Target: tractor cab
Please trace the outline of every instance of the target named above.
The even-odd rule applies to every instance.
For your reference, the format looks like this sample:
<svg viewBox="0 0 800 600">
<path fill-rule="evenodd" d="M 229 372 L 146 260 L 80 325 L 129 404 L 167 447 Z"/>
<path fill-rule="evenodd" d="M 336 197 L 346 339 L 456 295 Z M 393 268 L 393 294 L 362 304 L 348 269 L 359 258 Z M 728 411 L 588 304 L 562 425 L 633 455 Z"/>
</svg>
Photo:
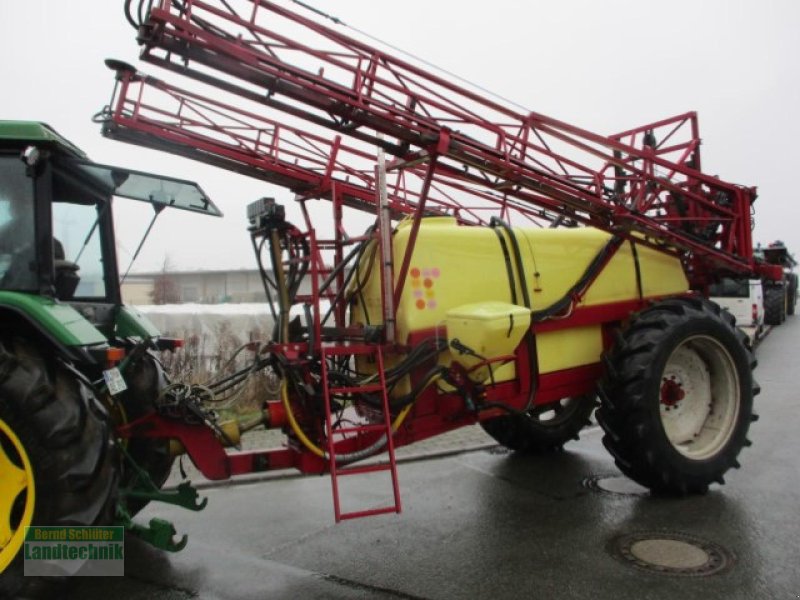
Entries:
<svg viewBox="0 0 800 600">
<path fill-rule="evenodd" d="M 91 162 L 85 154 L 46 125 L 32 122 L 0 122 L 0 307 L 18 311 L 51 336 L 53 332 L 41 311 L 58 314 L 57 319 L 69 329 L 88 331 L 86 327 L 76 329 L 73 317 L 80 316 L 99 332 L 105 340 L 133 333 L 119 330 L 123 323 L 135 321 L 122 305 L 120 278 L 116 254 L 112 208 L 115 197 L 147 202 L 153 210 L 153 221 L 144 233 L 143 242 L 159 212 L 168 207 L 217 216 L 222 214 L 196 183 Z M 78 315 L 65 312 L 65 306 L 72 308 Z"/>
</svg>

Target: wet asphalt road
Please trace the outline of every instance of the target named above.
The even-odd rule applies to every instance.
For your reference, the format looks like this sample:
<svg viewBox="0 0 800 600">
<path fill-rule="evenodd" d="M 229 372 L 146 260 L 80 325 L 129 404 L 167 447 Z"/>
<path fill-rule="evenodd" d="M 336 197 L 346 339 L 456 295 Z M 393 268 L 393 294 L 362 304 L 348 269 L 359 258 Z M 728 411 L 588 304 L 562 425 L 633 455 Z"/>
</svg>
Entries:
<svg viewBox="0 0 800 600">
<path fill-rule="evenodd" d="M 180 532 L 189 532 L 189 546 L 179 554 L 165 554 L 130 539 L 126 547 L 126 578 L 82 579 L 70 597 L 92 600 L 186 599 L 377 598 L 566 598 L 797 599 L 800 593 L 800 388 L 794 377 L 800 365 L 800 317 L 793 317 L 769 336 L 759 348 L 757 378 L 763 389 L 755 404 L 761 419 L 750 428 L 753 445 L 740 454 L 742 468 L 729 474 L 725 487 L 714 486 L 707 496 L 675 500 L 591 491 L 582 484 L 586 477 L 619 474 L 600 443 L 601 432 L 591 429 L 561 455 L 532 459 L 489 450 L 400 466 L 404 513 L 333 524 L 329 478 L 317 477 L 279 480 L 204 491 L 210 504 L 199 514 L 162 505 L 146 509 L 141 517 L 161 516 L 174 521 Z M 654 531 L 690 534 L 717 543 L 736 556 L 732 568 L 707 577 L 685 577 L 640 571 L 611 556 L 606 547 L 620 534 Z M 347 496 L 360 506 L 381 502 L 389 482 L 351 477 L 344 480 Z"/>
</svg>

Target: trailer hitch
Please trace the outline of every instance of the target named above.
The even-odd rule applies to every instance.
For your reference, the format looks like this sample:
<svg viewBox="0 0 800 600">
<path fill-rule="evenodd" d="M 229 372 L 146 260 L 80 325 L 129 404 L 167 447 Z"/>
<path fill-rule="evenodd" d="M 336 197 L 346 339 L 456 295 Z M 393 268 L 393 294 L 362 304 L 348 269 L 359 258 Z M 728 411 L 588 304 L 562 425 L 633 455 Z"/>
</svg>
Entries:
<svg viewBox="0 0 800 600">
<path fill-rule="evenodd" d="M 189 537 L 185 534 L 177 541 L 172 538 L 176 533 L 175 525 L 166 520 L 159 518 L 152 518 L 147 526 L 141 525 L 133 522 L 129 514 L 123 509 L 118 507 L 117 515 L 122 524 L 128 532 L 156 548 L 171 552 L 177 552 L 185 548 Z"/>
<path fill-rule="evenodd" d="M 184 481 L 174 490 L 167 491 L 156 489 L 145 489 L 137 488 L 121 490 L 122 495 L 129 498 L 135 498 L 166 503 L 176 505 L 194 511 L 198 511 L 203 510 L 206 506 L 208 501 L 205 497 L 198 501 L 199 495 L 197 490 L 193 487 L 189 481 Z"/>
<path fill-rule="evenodd" d="M 207 505 L 208 499 L 198 500 L 199 496 L 197 489 L 192 486 L 190 481 L 185 481 L 179 484 L 175 490 L 163 491 L 152 480 L 148 472 L 139 465 L 128 452 L 124 445 L 120 444 L 119 448 L 122 453 L 127 464 L 135 473 L 132 483 L 129 487 L 120 489 L 121 502 L 128 498 L 135 498 L 161 502 L 176 505 L 194 511 L 200 511 Z"/>
</svg>

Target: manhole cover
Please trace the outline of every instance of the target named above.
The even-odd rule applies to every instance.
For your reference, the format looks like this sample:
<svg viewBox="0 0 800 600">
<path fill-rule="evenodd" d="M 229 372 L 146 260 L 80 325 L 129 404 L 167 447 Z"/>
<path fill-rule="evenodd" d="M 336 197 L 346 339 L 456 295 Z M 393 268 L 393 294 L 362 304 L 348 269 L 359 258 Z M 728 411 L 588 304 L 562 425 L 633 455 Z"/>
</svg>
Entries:
<svg viewBox="0 0 800 600">
<path fill-rule="evenodd" d="M 646 496 L 650 494 L 649 490 L 626 477 L 617 475 L 600 475 L 589 477 L 583 480 L 582 484 L 589 489 L 595 491 L 619 495 L 634 496 Z"/>
<path fill-rule="evenodd" d="M 722 572 L 732 565 L 734 558 L 732 554 L 717 544 L 694 536 L 678 533 L 645 532 L 623 535 L 613 539 L 609 545 L 609 550 L 613 556 L 634 567 L 651 572 L 687 576 L 706 576 Z"/>
</svg>

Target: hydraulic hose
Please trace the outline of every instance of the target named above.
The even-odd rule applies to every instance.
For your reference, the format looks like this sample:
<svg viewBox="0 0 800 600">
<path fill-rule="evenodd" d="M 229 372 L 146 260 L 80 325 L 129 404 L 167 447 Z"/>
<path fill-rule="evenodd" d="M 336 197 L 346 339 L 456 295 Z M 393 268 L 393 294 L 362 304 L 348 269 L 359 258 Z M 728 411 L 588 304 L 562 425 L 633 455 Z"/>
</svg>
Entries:
<svg viewBox="0 0 800 600">
<path fill-rule="evenodd" d="M 282 403 L 287 414 L 287 419 L 292 430 L 304 446 L 315 455 L 326 460 L 329 458 L 326 452 L 309 439 L 299 426 L 292 410 L 288 397 L 286 381 L 284 381 L 281 387 L 281 397 Z M 369 446 L 358 451 L 345 454 L 337 455 L 337 463 L 354 462 L 366 457 L 379 450 L 388 442 L 387 434 L 383 434 L 378 440 Z M 402 410 L 395 419 L 391 426 L 392 433 L 395 433 L 403 423 L 414 403 L 411 403 Z"/>
<path fill-rule="evenodd" d="M 287 386 L 285 380 L 281 387 L 281 395 L 282 403 L 287 414 L 287 419 L 292 430 L 304 446 L 314 454 L 322 458 L 326 458 L 326 453 L 311 441 L 302 430 L 297 422 L 288 399 Z"/>
<path fill-rule="evenodd" d="M 289 340 L 289 305 L 290 301 L 288 288 L 283 269 L 280 239 L 280 232 L 276 229 L 271 230 L 271 238 L 270 242 L 273 268 L 278 289 L 279 312 L 278 341 L 286 344 Z"/>
<path fill-rule="evenodd" d="M 574 301 L 575 296 L 580 293 L 583 293 L 599 274 L 605 265 L 619 248 L 623 241 L 623 237 L 613 235 L 593 259 L 577 282 L 570 288 L 564 296 L 546 308 L 541 310 L 532 312 L 532 321 L 536 323 L 552 317 L 570 307 Z"/>
<path fill-rule="evenodd" d="M 525 307 L 531 309 L 531 304 L 522 257 L 518 241 L 516 235 L 510 226 L 502 220 L 496 217 L 492 217 L 490 221 L 490 227 L 494 228 L 501 227 L 509 238 L 514 254 L 514 258 L 518 277 L 520 281 L 520 290 Z M 513 275 L 511 281 L 513 285 Z"/>
</svg>

